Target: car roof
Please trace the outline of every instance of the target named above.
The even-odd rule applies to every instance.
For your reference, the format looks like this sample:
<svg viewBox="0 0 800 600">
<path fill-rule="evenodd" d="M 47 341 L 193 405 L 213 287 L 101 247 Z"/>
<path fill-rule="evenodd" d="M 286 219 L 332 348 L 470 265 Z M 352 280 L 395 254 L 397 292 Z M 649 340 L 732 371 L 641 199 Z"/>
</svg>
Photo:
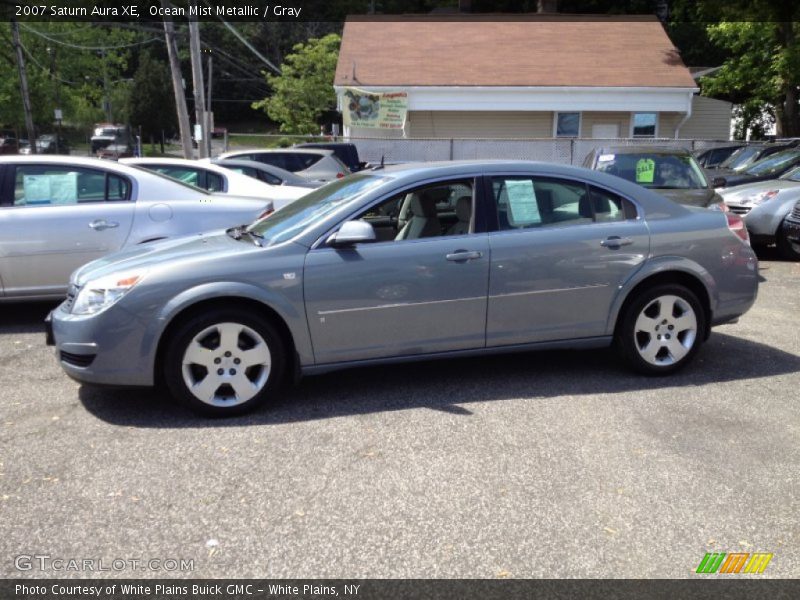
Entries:
<svg viewBox="0 0 800 600">
<path fill-rule="evenodd" d="M 230 151 L 222 154 L 217 158 L 224 159 L 228 157 L 232 158 L 239 155 L 254 153 L 290 153 L 312 155 L 333 155 L 334 151 L 329 149 L 313 148 L 257 148 L 255 149 Z"/>
<path fill-rule="evenodd" d="M 595 153 L 602 154 L 639 154 L 644 153 L 662 155 L 670 155 L 691 156 L 691 152 L 687 149 L 679 147 L 657 146 L 623 146 L 604 146 L 595 148 Z"/>
</svg>

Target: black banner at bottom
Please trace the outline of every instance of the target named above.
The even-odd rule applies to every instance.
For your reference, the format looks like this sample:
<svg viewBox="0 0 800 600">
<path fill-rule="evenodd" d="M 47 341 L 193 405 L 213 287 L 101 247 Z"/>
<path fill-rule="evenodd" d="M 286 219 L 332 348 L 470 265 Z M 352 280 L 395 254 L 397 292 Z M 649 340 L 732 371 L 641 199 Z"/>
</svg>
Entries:
<svg viewBox="0 0 800 600">
<path fill-rule="evenodd" d="M 680 580 L 407 580 L 338 579 L 334 580 L 290 580 L 242 579 L 186 580 L 38 579 L 0 580 L 0 599 L 5 600 L 172 600 L 330 600 L 336 598 L 366 600 L 413 600 L 512 600 L 517 599 L 612 600 L 679 600 L 709 599 L 734 600 L 775 600 L 800 598 L 800 580 L 770 580 L 705 578 Z"/>
</svg>

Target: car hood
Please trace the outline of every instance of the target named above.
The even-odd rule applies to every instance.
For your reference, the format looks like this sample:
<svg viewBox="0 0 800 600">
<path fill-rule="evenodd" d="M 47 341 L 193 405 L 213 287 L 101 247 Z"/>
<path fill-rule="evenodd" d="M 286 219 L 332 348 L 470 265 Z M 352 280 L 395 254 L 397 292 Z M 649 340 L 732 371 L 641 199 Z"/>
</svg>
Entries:
<svg viewBox="0 0 800 600">
<path fill-rule="evenodd" d="M 716 193 L 712 190 L 707 188 L 697 189 L 668 189 L 650 188 L 651 190 L 660 194 L 677 203 L 690 206 L 705 207 L 715 203 Z"/>
<path fill-rule="evenodd" d="M 731 200 L 738 200 L 762 192 L 772 190 L 778 190 L 794 188 L 800 188 L 800 183 L 789 180 L 774 179 L 776 180 L 770 180 L 747 183 L 740 185 L 722 189 L 719 193 L 726 201 Z"/>
<path fill-rule="evenodd" d="M 88 263 L 73 273 L 71 282 L 81 287 L 89 281 L 113 274 L 122 274 L 132 271 L 147 270 L 154 266 L 174 261 L 190 260 L 196 258 L 208 259 L 213 256 L 257 247 L 242 240 L 235 240 L 226 234 L 224 230 L 208 232 L 146 243 L 128 248 Z"/>
</svg>

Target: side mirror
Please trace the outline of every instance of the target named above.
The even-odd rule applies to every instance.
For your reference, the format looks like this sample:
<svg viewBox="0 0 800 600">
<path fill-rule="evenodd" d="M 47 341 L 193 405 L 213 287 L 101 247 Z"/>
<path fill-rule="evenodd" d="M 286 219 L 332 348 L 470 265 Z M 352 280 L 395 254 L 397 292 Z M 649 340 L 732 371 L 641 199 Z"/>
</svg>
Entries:
<svg viewBox="0 0 800 600">
<path fill-rule="evenodd" d="M 348 221 L 344 223 L 338 231 L 330 236 L 327 240 L 327 244 L 337 248 L 342 247 L 351 246 L 358 243 L 374 242 L 376 239 L 375 231 L 371 224 L 361 220 L 355 221 Z"/>
<path fill-rule="evenodd" d="M 725 177 L 716 177 L 713 179 L 712 186 L 715 188 L 724 187 L 727 185 L 727 181 Z"/>
</svg>

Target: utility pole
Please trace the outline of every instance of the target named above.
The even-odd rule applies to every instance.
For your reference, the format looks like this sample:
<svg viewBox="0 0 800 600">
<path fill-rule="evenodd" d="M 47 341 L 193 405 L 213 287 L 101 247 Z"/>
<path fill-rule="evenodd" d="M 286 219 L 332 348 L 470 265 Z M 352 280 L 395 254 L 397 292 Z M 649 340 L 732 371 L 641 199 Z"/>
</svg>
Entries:
<svg viewBox="0 0 800 600">
<path fill-rule="evenodd" d="M 21 88 L 21 92 L 27 133 L 30 145 L 30 150 L 32 154 L 37 154 L 36 139 L 32 115 L 30 99 L 25 64 L 20 41 L 18 24 L 16 20 L 12 19 L 11 24 L 13 43 L 15 48 Z"/>
<path fill-rule="evenodd" d="M 209 53 L 207 60 L 208 72 L 206 115 L 207 146 L 208 150 L 207 155 L 211 157 L 211 142 L 213 130 L 212 123 L 212 118 L 213 114 L 211 101 L 212 93 L 212 78 L 213 74 L 212 67 L 213 69 L 212 57 Z"/>
<path fill-rule="evenodd" d="M 111 101 L 109 91 L 109 86 L 106 55 L 106 50 L 101 50 L 100 53 L 103 66 L 103 70 L 104 108 L 106 119 L 109 124 L 113 124 L 113 115 Z"/>
<path fill-rule="evenodd" d="M 189 18 L 190 47 L 195 115 L 195 123 L 199 128 L 201 134 L 197 140 L 199 158 L 205 158 L 208 156 L 207 145 L 207 139 L 208 135 L 206 123 L 203 75 L 202 64 L 200 55 L 201 51 L 199 31 L 199 24 L 196 16 L 197 0 L 190 0 L 189 6 L 195 8 L 195 16 Z"/>
<path fill-rule="evenodd" d="M 170 65 L 181 141 L 183 149 L 184 158 L 191 158 L 193 154 L 191 139 L 190 125 L 185 96 L 183 88 L 174 29 L 173 23 L 170 17 L 165 16 L 163 22 Z M 172 8 L 167 0 L 161 0 L 162 9 Z"/>
<path fill-rule="evenodd" d="M 56 59 L 56 47 L 48 47 L 48 52 L 51 58 L 51 73 L 55 89 L 55 103 L 54 116 L 57 124 L 56 145 L 56 153 L 60 153 L 62 147 L 61 138 L 61 130 L 63 115 L 61 107 L 60 90 L 59 79 L 57 74 Z"/>
</svg>

